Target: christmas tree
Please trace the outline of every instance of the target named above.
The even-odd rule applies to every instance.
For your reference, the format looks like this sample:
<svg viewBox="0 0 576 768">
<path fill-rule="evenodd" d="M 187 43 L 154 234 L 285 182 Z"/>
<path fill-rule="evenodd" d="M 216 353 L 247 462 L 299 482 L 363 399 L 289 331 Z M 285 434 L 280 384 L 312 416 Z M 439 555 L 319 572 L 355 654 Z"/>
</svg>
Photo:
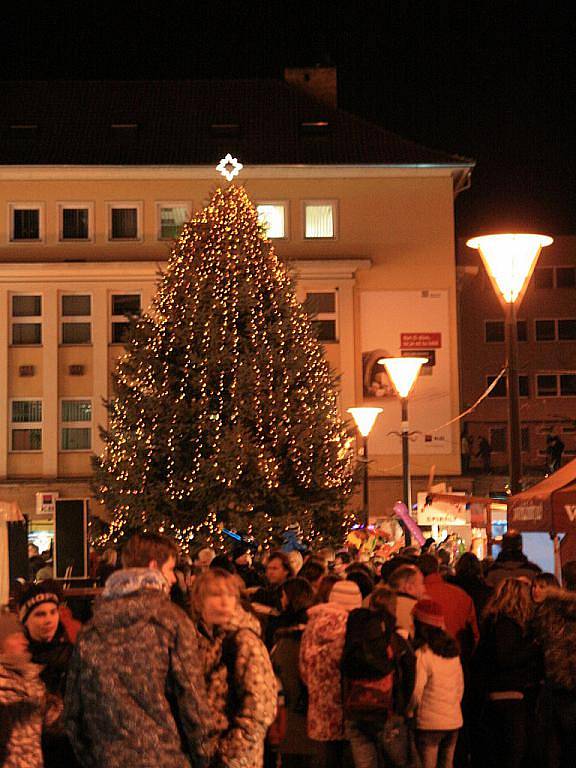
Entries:
<svg viewBox="0 0 576 768">
<path fill-rule="evenodd" d="M 134 530 L 173 530 L 185 539 L 214 539 L 223 523 L 266 537 L 297 519 L 308 536 L 342 534 L 348 518 L 342 511 L 353 489 L 355 471 L 351 441 L 338 410 L 336 384 L 311 327 L 310 320 L 296 298 L 292 277 L 277 257 L 243 188 L 233 185 L 216 191 L 208 205 L 186 224 L 162 275 L 150 314 L 132 320 L 132 335 L 115 373 L 115 398 L 108 403 L 109 425 L 104 433 L 105 451 L 95 462 L 95 493 L 113 514 L 109 536 L 113 541 Z"/>
</svg>

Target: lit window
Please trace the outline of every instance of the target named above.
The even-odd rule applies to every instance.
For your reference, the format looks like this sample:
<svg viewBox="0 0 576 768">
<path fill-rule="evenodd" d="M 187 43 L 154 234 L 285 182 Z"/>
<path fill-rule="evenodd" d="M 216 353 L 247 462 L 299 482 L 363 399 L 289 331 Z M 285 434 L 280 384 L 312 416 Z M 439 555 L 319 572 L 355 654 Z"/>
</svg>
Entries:
<svg viewBox="0 0 576 768">
<path fill-rule="evenodd" d="M 114 240 L 135 240 L 139 239 L 139 232 L 140 206 L 132 204 L 122 204 L 111 204 L 109 207 L 109 239 Z"/>
<path fill-rule="evenodd" d="M 11 313 L 12 321 L 11 319 L 12 334 L 11 332 L 12 345 L 40 345 L 42 342 L 42 297 L 39 295 L 13 295 L 11 298 L 12 309 Z"/>
<path fill-rule="evenodd" d="M 83 205 L 77 204 L 73 205 L 64 204 L 60 206 L 60 240 L 89 240 L 91 236 L 90 228 L 91 208 L 88 204 Z"/>
<path fill-rule="evenodd" d="M 91 295 L 85 295 L 75 294 L 61 296 L 61 312 L 62 316 L 61 333 L 61 341 L 63 345 L 86 344 L 91 343 Z"/>
<path fill-rule="evenodd" d="M 10 207 L 10 240 L 14 242 L 21 241 L 26 241 L 30 242 L 42 240 L 43 235 L 42 230 L 42 217 L 43 207 L 41 204 L 32 203 L 28 204 L 12 204 Z"/>
<path fill-rule="evenodd" d="M 128 318 L 138 315 L 141 309 L 141 298 L 139 294 L 116 294 L 111 296 L 111 342 L 121 344 L 127 341 L 129 326 Z"/>
<path fill-rule="evenodd" d="M 264 226 L 266 232 L 266 236 L 271 239 L 281 239 L 286 237 L 286 211 L 287 207 L 285 203 L 263 203 L 257 205 L 257 209 L 259 216 L 259 223 Z"/>
<path fill-rule="evenodd" d="M 319 239 L 334 238 L 336 229 L 335 220 L 335 202 L 330 202 L 321 201 L 317 202 L 304 202 L 305 222 L 305 237 L 311 239 Z"/>
<path fill-rule="evenodd" d="M 73 399 L 73 400 L 61 400 L 61 450 L 66 451 L 75 451 L 90 450 L 92 441 L 92 404 L 90 400 Z"/>
<path fill-rule="evenodd" d="M 189 218 L 189 212 L 191 208 L 190 203 L 163 203 L 158 205 L 159 224 L 158 233 L 159 239 L 166 240 L 173 240 L 180 236 L 183 226 Z"/>
<path fill-rule="evenodd" d="M 12 451 L 42 451 L 42 400 L 13 400 L 11 404 L 11 423 L 10 427 L 11 441 L 10 446 Z"/>
<path fill-rule="evenodd" d="M 313 329 L 318 340 L 322 342 L 334 342 L 338 340 L 337 320 L 336 291 L 307 292 L 303 306 L 305 310 L 310 317 Z"/>
</svg>

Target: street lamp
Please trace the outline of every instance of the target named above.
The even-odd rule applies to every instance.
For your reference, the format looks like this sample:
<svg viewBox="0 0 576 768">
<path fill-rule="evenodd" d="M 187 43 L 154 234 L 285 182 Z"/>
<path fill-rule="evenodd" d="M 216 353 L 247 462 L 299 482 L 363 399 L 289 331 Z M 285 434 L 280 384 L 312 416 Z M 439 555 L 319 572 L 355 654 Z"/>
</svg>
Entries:
<svg viewBox="0 0 576 768">
<path fill-rule="evenodd" d="M 355 422 L 356 426 L 362 437 L 363 441 L 363 446 L 362 450 L 364 466 L 363 471 L 363 523 L 367 529 L 369 522 L 368 472 L 368 437 L 378 415 L 382 412 L 382 408 L 378 407 L 357 407 L 351 408 L 346 411 L 351 414 Z"/>
<path fill-rule="evenodd" d="M 408 402 L 408 396 L 418 376 L 422 365 L 428 362 L 428 358 L 422 357 L 398 357 L 396 358 L 382 358 L 377 362 L 384 365 L 391 381 L 401 401 L 401 428 L 402 450 L 403 488 L 403 501 L 411 515 L 411 497 L 409 453 Z M 409 532 L 405 526 L 405 539 L 406 545 L 410 545 L 411 537 Z"/>
<path fill-rule="evenodd" d="M 510 491 L 513 495 L 521 490 L 521 442 L 518 383 L 516 309 L 521 302 L 541 250 L 553 242 L 552 238 L 544 235 L 511 233 L 482 236 L 473 238 L 467 241 L 467 246 L 478 250 L 495 291 L 505 306 L 507 354 L 508 447 L 510 482 Z"/>
</svg>

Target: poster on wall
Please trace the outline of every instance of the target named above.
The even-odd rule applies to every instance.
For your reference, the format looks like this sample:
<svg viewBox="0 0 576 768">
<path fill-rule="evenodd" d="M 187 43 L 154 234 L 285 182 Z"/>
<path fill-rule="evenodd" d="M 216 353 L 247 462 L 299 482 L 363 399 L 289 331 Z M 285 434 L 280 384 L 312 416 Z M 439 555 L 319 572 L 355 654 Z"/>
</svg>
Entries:
<svg viewBox="0 0 576 768">
<path fill-rule="evenodd" d="M 399 454 L 401 449 L 400 436 L 388 433 L 400 431 L 400 403 L 383 365 L 377 361 L 384 357 L 415 356 L 428 358 L 409 397 L 409 417 L 410 431 L 415 433 L 411 441 L 411 453 L 428 454 L 448 454 L 452 452 L 451 427 L 440 427 L 454 416 L 451 410 L 450 344 L 448 291 L 423 290 L 419 291 L 392 291 L 362 292 L 361 297 L 361 327 L 363 394 L 364 405 L 382 406 L 383 411 L 376 422 L 370 436 L 370 451 L 374 454 Z"/>
</svg>

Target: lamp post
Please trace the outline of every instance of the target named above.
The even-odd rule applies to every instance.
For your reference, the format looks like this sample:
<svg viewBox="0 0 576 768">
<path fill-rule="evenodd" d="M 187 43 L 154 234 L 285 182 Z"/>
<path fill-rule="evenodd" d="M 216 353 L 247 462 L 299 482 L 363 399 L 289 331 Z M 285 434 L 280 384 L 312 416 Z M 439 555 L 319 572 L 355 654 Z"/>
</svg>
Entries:
<svg viewBox="0 0 576 768">
<path fill-rule="evenodd" d="M 377 362 L 384 365 L 391 381 L 401 401 L 401 427 L 402 449 L 403 493 L 403 501 L 411 515 L 411 492 L 409 454 L 408 396 L 418 376 L 422 365 L 429 360 L 423 357 L 398 357 L 396 358 L 382 358 Z M 404 530 L 406 546 L 411 543 L 411 535 L 405 526 Z"/>
<path fill-rule="evenodd" d="M 551 244 L 553 239 L 545 235 L 517 233 L 480 236 L 467 240 L 467 246 L 478 250 L 495 291 L 505 306 L 505 332 L 507 351 L 508 453 L 511 495 L 521 491 L 521 440 L 518 381 L 516 310 L 520 304 L 533 271 L 541 249 Z"/>
<path fill-rule="evenodd" d="M 382 412 L 382 408 L 376 407 L 357 407 L 351 408 L 346 411 L 351 414 L 355 422 L 356 426 L 362 437 L 362 450 L 364 466 L 363 471 L 363 521 L 366 529 L 369 523 L 369 506 L 368 483 L 368 437 L 378 415 Z"/>
</svg>

